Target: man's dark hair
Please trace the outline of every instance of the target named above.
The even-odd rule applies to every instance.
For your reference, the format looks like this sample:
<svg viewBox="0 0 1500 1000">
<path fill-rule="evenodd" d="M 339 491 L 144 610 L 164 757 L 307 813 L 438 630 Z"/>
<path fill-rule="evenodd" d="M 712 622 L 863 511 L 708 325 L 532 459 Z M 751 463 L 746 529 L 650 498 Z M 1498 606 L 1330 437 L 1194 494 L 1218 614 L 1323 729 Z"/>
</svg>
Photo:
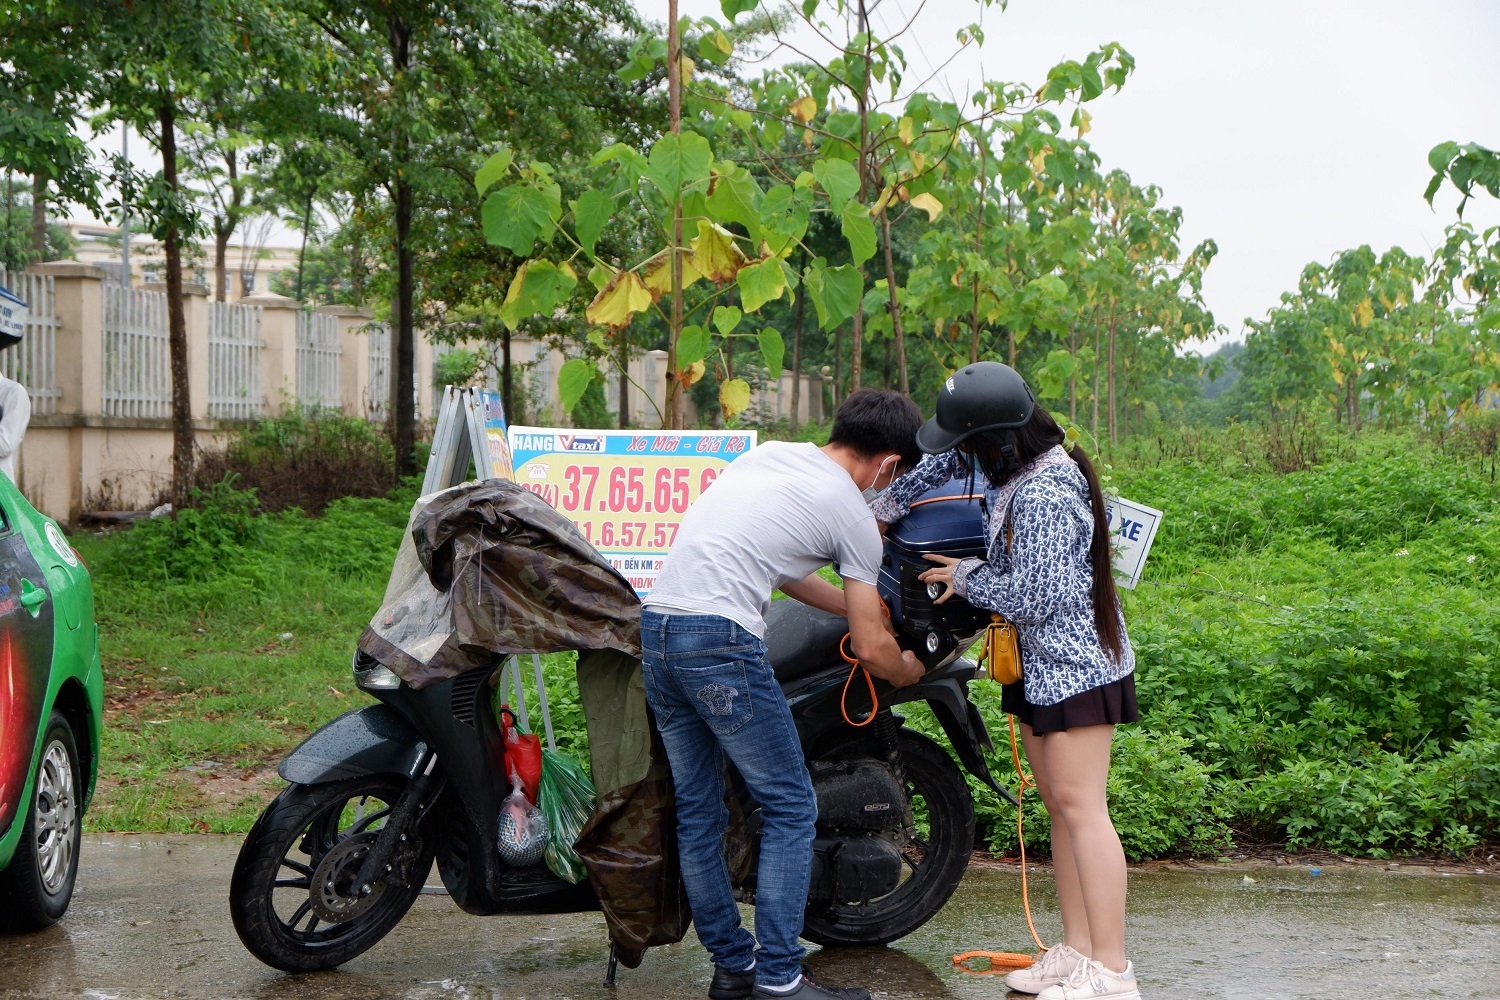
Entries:
<svg viewBox="0 0 1500 1000">
<path fill-rule="evenodd" d="M 869 458 L 882 453 L 897 452 L 903 467 L 912 467 L 920 460 L 921 454 L 916 444 L 916 434 L 923 421 L 921 411 L 911 399 L 896 391 L 862 388 L 849 395 L 840 405 L 835 413 L 829 444 L 846 447 L 863 458 Z"/>
</svg>

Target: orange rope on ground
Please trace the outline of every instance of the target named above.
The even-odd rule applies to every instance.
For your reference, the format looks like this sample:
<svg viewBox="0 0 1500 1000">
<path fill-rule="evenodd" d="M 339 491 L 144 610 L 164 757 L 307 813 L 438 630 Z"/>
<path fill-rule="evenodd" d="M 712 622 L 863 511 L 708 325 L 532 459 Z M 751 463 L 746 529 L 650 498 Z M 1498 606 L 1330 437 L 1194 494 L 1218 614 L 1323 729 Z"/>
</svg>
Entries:
<svg viewBox="0 0 1500 1000">
<path fill-rule="evenodd" d="M 1011 714 L 1009 720 L 1013 762 L 1018 780 L 1017 797 L 1017 830 L 1020 853 L 1021 879 L 1024 911 L 1030 932 L 1038 948 L 1043 952 L 1048 950 L 1038 934 L 1031 914 L 1023 828 L 1023 812 L 1021 806 L 1026 788 L 1036 788 L 1034 778 L 1027 775 L 1021 765 L 1015 719 Z M 1011 969 L 1026 968 L 1035 963 L 1033 956 L 1010 952 L 969 951 L 952 957 L 953 966 L 974 975 L 999 975 Z M 982 970 L 972 968 L 965 963 L 977 958 L 989 960 L 990 968 Z"/>
</svg>

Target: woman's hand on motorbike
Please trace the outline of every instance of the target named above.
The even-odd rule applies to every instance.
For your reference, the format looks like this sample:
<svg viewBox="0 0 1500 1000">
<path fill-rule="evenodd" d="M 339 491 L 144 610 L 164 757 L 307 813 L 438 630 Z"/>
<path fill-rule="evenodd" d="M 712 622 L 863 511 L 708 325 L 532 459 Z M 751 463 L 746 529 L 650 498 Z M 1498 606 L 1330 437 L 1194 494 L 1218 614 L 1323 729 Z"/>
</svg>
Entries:
<svg viewBox="0 0 1500 1000">
<path fill-rule="evenodd" d="M 940 564 L 939 566 L 926 571 L 919 576 L 919 580 L 925 583 L 940 582 L 945 589 L 942 595 L 934 600 L 935 605 L 946 602 L 955 593 L 953 583 L 953 569 L 961 560 L 951 557 L 931 553 L 924 555 L 927 560 Z"/>
</svg>

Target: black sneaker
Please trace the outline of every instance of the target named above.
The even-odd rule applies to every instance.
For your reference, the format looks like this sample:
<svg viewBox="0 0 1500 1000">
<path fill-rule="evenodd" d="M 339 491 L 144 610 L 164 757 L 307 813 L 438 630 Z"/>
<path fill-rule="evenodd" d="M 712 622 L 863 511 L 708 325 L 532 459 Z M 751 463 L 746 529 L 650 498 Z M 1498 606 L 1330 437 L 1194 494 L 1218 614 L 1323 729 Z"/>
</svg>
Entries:
<svg viewBox="0 0 1500 1000">
<path fill-rule="evenodd" d="M 745 971 L 737 973 L 716 965 L 709 991 L 710 1000 L 746 1000 L 752 996 L 756 975 L 754 967 Z"/>
<path fill-rule="evenodd" d="M 842 988 L 821 984 L 813 979 L 808 968 L 804 966 L 801 971 L 802 977 L 797 989 L 789 993 L 775 993 L 758 986 L 752 995 L 757 998 L 775 998 L 775 1000 L 874 1000 L 868 990 L 855 987 Z"/>
</svg>

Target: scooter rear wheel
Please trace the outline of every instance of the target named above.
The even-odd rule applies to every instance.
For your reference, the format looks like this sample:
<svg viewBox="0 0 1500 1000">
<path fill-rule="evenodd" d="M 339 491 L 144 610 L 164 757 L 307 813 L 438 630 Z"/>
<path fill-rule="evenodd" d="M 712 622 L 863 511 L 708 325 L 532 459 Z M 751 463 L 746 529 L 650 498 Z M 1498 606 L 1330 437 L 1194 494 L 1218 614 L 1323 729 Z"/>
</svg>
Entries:
<svg viewBox="0 0 1500 1000">
<path fill-rule="evenodd" d="M 903 728 L 898 743 L 908 787 L 917 815 L 918 833 L 901 851 L 909 871 L 907 877 L 890 894 L 858 904 L 845 904 L 808 916 L 801 936 L 820 945 L 884 945 L 908 935 L 930 920 L 948 901 L 963 876 L 973 849 L 975 825 L 972 796 L 962 773 L 947 752 L 928 737 Z"/>
<path fill-rule="evenodd" d="M 372 884 L 367 894 L 353 884 L 362 859 L 410 782 L 400 775 L 369 775 L 328 784 L 288 786 L 263 812 L 243 844 L 229 888 L 231 913 L 236 932 L 248 950 L 265 964 L 291 973 L 335 968 L 369 949 L 398 924 L 419 894 L 433 861 L 432 839 L 413 827 L 391 861 L 392 871 Z"/>
</svg>

